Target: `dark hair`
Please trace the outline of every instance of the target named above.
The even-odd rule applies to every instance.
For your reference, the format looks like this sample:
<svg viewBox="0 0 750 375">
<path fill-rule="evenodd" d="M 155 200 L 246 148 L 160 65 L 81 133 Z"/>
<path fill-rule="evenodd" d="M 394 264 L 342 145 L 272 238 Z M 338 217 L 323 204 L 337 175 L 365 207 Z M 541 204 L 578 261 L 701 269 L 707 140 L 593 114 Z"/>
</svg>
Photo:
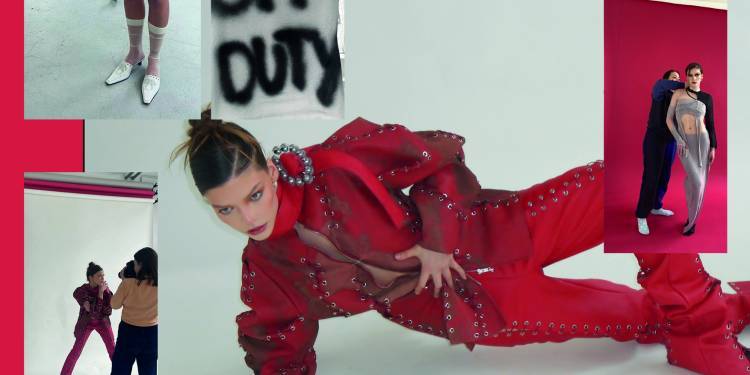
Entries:
<svg viewBox="0 0 750 375">
<path fill-rule="evenodd" d="M 670 69 L 663 74 L 662 79 L 669 79 L 670 75 L 674 72 L 675 73 L 679 73 L 674 69 Z"/>
<path fill-rule="evenodd" d="M 98 272 L 103 270 L 102 267 L 92 262 L 89 262 L 86 272 L 86 276 L 88 281 L 88 278 L 94 275 Z"/>
<path fill-rule="evenodd" d="M 703 73 L 703 70 L 702 65 L 696 62 L 690 62 L 685 69 L 685 75 L 687 76 L 689 73 L 689 71 L 696 68 L 700 70 L 701 74 Z"/>
<path fill-rule="evenodd" d="M 158 286 L 158 257 L 156 251 L 149 247 L 145 247 L 134 253 L 134 258 L 141 266 L 140 271 L 137 273 L 136 278 L 139 284 L 144 280 L 149 280 L 150 284 L 155 287 Z"/>
<path fill-rule="evenodd" d="M 189 164 L 192 175 L 197 188 L 202 196 L 208 190 L 223 184 L 235 176 L 243 172 L 251 165 L 259 169 L 266 170 L 266 159 L 259 143 L 248 131 L 234 123 L 211 119 L 211 113 L 210 108 L 202 112 L 200 120 L 188 120 L 190 127 L 187 134 L 189 139 L 179 146 L 172 154 L 171 160 L 174 161 L 180 153 L 185 152 L 185 166 Z"/>
</svg>

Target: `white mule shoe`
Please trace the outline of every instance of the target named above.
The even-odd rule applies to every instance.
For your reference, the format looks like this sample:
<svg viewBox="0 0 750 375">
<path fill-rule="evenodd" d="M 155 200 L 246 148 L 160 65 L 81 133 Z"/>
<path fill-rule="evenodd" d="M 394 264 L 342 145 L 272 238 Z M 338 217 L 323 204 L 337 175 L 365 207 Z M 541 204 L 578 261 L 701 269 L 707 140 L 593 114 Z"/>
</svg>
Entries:
<svg viewBox="0 0 750 375">
<path fill-rule="evenodd" d="M 648 226 L 646 218 L 637 218 L 638 230 L 640 234 L 645 235 L 649 235 L 650 232 Z"/>
<path fill-rule="evenodd" d="M 160 86 L 160 77 L 149 74 L 144 77 L 142 84 L 142 95 L 144 104 L 150 104 L 153 99 L 159 90 Z"/>
<path fill-rule="evenodd" d="M 134 65 L 126 61 L 122 61 L 114 70 L 106 80 L 106 84 L 109 85 L 115 84 L 123 81 L 129 78 L 134 68 Z M 143 60 L 142 60 L 135 64 L 136 65 L 140 66 Z"/>
</svg>

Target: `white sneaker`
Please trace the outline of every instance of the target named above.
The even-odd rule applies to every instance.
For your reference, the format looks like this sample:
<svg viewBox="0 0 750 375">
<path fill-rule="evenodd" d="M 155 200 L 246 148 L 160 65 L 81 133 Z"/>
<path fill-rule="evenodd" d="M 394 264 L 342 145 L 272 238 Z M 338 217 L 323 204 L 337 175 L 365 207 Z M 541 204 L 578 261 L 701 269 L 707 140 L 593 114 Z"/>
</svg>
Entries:
<svg viewBox="0 0 750 375">
<path fill-rule="evenodd" d="M 637 222 L 638 228 L 639 233 L 643 235 L 649 235 L 650 232 L 649 229 L 646 218 L 637 218 Z"/>
<path fill-rule="evenodd" d="M 129 78 L 134 68 L 134 65 L 129 63 L 126 61 L 122 61 L 112 72 L 106 80 L 106 84 L 110 85 L 121 82 Z M 142 64 L 142 60 L 138 62 L 135 64 L 139 66 Z"/>
<path fill-rule="evenodd" d="M 658 209 L 653 209 L 649 212 L 651 212 L 651 214 L 665 216 L 673 216 L 674 214 L 674 212 L 673 211 L 662 208 Z"/>
<path fill-rule="evenodd" d="M 144 78 L 142 84 L 142 92 L 143 102 L 149 105 L 159 90 L 160 86 L 160 78 L 157 76 L 148 74 Z"/>
</svg>

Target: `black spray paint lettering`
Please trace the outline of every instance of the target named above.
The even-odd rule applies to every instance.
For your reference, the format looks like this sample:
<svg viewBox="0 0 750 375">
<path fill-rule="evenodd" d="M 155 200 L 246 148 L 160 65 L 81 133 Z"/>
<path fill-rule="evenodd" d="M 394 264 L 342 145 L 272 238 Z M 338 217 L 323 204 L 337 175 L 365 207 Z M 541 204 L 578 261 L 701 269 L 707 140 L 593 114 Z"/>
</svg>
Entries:
<svg viewBox="0 0 750 375">
<path fill-rule="evenodd" d="M 275 7 L 274 0 L 238 0 L 233 2 L 230 0 L 212 0 L 212 11 L 214 15 L 224 18 L 225 17 L 237 16 L 249 10 L 253 5 L 257 6 L 259 10 L 269 13 L 274 11 Z M 308 4 L 308 0 L 289 0 L 292 6 L 298 9 L 305 9 Z"/>
<path fill-rule="evenodd" d="M 259 37 L 252 38 L 249 45 L 239 41 L 228 41 L 221 44 L 217 51 L 220 86 L 225 98 L 228 102 L 245 105 L 251 102 L 256 85 L 260 87 L 266 94 L 272 96 L 281 92 L 287 79 L 287 69 L 291 69 L 292 84 L 301 91 L 305 89 L 307 82 L 307 62 L 304 57 L 304 48 L 306 43 L 311 44 L 318 60 L 323 69 L 323 74 L 316 92 L 316 96 L 321 104 L 327 107 L 332 104 L 338 87 L 341 70 L 337 41 L 335 35 L 329 49 L 317 30 L 306 28 L 285 28 L 274 32 L 273 37 L 276 42 L 271 47 L 275 68 L 274 76 L 270 79 L 266 61 L 266 45 L 263 39 Z M 248 77 L 244 85 L 236 86 L 232 79 L 230 61 L 233 55 L 242 56 L 248 67 Z"/>
</svg>

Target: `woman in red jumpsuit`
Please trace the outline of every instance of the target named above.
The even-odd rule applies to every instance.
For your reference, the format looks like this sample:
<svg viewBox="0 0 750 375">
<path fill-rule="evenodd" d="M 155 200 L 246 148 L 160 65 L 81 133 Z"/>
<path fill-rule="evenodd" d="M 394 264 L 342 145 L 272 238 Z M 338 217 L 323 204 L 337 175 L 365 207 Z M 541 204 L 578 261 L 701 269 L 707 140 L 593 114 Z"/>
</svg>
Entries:
<svg viewBox="0 0 750 375">
<path fill-rule="evenodd" d="M 242 257 L 241 299 L 250 309 L 236 318 L 247 365 L 259 374 L 313 374 L 316 368 L 314 345 L 319 320 L 377 310 L 383 317 L 407 328 L 446 338 L 452 344 L 510 346 L 539 342 L 560 342 L 579 337 L 610 337 L 616 340 L 666 344 L 670 363 L 698 372 L 713 374 L 750 374 L 747 350 L 735 339 L 750 317 L 750 293 L 722 295 L 719 281 L 706 274 L 697 255 L 639 255 L 641 291 L 602 280 L 573 280 L 545 276 L 544 267 L 602 243 L 603 237 L 603 161 L 571 169 L 559 176 L 521 191 L 483 189 L 464 162 L 463 137 L 442 131 L 413 132 L 400 125 L 378 125 L 360 118 L 346 125 L 322 143 L 305 148 L 283 145 L 274 148 L 274 156 L 267 160 L 255 138 L 238 125 L 207 119 L 201 120 L 190 121 L 189 139 L 177 152 L 184 151 L 197 187 L 223 222 L 251 237 Z M 735 283 L 734 288 L 750 290 L 750 284 Z"/>
</svg>

